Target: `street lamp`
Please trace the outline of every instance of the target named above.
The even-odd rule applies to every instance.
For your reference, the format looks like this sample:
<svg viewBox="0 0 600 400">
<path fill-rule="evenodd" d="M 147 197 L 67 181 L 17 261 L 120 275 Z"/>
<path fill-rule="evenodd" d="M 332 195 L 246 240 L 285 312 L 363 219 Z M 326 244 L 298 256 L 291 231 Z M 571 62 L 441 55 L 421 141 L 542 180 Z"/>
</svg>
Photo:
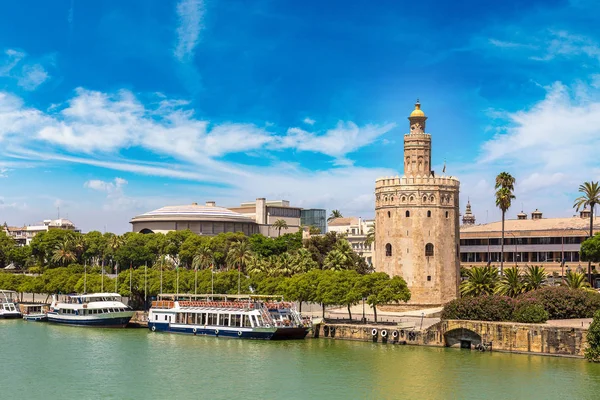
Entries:
<svg viewBox="0 0 600 400">
<path fill-rule="evenodd" d="M 363 296 L 362 301 L 362 322 L 365 323 L 366 323 L 365 312 L 365 299 Z"/>
</svg>

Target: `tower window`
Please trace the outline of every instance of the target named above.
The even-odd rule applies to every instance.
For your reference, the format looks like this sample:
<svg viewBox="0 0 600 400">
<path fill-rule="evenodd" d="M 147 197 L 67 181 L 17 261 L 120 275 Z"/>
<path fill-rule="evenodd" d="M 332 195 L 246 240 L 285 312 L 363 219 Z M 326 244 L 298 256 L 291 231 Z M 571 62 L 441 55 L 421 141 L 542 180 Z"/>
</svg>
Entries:
<svg viewBox="0 0 600 400">
<path fill-rule="evenodd" d="M 449 217 L 449 213 L 450 212 L 446 211 L 445 215 L 448 220 Z"/>
<path fill-rule="evenodd" d="M 425 247 L 425 256 L 429 257 L 434 256 L 434 245 L 431 243 L 427 243 Z"/>
<path fill-rule="evenodd" d="M 390 243 L 387 243 L 385 246 L 385 250 L 387 258 L 392 256 L 392 247 Z"/>
<path fill-rule="evenodd" d="M 407 218 L 410 217 L 410 211 L 407 210 L 405 214 L 405 215 Z"/>
<path fill-rule="evenodd" d="M 427 217 L 431 217 L 431 211 L 427 211 Z"/>
<path fill-rule="evenodd" d="M 391 217 L 391 213 L 389 210 L 387 213 L 388 217 Z"/>
<path fill-rule="evenodd" d="M 431 276 L 429 276 L 431 275 L 427 276 L 427 281 L 431 281 Z"/>
</svg>

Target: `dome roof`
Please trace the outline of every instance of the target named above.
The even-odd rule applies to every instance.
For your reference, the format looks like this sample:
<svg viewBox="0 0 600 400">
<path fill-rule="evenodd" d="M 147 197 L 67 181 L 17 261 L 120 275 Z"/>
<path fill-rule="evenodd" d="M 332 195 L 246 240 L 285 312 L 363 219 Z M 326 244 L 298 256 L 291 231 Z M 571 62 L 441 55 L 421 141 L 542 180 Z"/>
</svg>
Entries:
<svg viewBox="0 0 600 400">
<path fill-rule="evenodd" d="M 171 221 L 175 220 L 182 221 L 217 221 L 254 223 L 255 221 L 250 218 L 226 208 L 215 206 L 213 202 L 208 202 L 207 205 L 198 205 L 196 202 L 190 205 L 166 206 L 140 215 L 133 218 L 131 222 L 144 221 L 142 220 L 163 221 Z"/>
<path fill-rule="evenodd" d="M 425 113 L 422 111 L 420 107 L 421 107 L 419 100 L 417 100 L 417 101 L 415 104 L 415 109 L 411 112 L 410 117 L 425 117 Z"/>
</svg>

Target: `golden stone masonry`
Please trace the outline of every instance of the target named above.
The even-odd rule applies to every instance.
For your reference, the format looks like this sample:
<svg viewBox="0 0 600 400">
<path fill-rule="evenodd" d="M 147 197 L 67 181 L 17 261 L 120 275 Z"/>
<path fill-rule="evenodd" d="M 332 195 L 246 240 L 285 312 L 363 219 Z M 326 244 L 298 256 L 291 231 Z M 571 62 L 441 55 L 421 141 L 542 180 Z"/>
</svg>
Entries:
<svg viewBox="0 0 600 400">
<path fill-rule="evenodd" d="M 384 272 L 392 276 L 402 276 L 406 281 L 411 292 L 410 304 L 416 306 L 439 306 L 457 297 L 460 276 L 459 249 L 459 181 L 456 177 L 435 174 L 431 169 L 431 135 L 425 132 L 427 118 L 417 99 L 414 110 L 408 118 L 410 122 L 410 133 L 404 135 L 404 176 L 381 178 L 376 181 L 375 225 L 376 245 L 374 268 L 379 272 Z"/>
</svg>

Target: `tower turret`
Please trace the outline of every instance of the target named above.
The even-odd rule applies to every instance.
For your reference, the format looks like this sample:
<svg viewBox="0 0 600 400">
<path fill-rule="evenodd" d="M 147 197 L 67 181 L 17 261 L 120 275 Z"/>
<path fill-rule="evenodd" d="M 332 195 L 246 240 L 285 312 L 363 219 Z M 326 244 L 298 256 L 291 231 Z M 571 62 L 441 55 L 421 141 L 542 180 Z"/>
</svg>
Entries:
<svg viewBox="0 0 600 400">
<path fill-rule="evenodd" d="M 476 220 L 474 214 L 473 216 L 469 199 L 466 206 L 466 211 L 464 215 L 463 216 L 462 221 L 463 225 L 474 225 Z"/>
<path fill-rule="evenodd" d="M 425 132 L 425 126 L 427 118 L 425 114 L 421 109 L 421 105 L 418 98 L 414 109 L 408 118 L 410 122 L 410 132 L 404 136 L 404 176 L 427 176 L 431 175 L 431 136 Z"/>
</svg>

